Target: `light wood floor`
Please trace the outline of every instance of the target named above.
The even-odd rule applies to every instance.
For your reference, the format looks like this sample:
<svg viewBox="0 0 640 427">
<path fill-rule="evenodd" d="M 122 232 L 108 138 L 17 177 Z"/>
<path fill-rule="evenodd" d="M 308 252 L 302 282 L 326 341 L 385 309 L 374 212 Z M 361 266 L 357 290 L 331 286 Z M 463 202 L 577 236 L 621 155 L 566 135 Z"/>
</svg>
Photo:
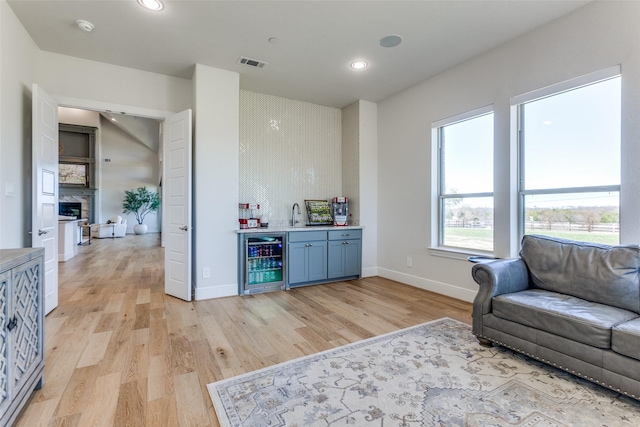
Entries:
<svg viewBox="0 0 640 427">
<path fill-rule="evenodd" d="M 117 239 L 94 239 L 90 246 L 80 247 L 80 255 L 59 265 L 59 306 L 46 317 L 45 330 L 46 344 L 45 386 L 35 393 L 17 421 L 16 426 L 219 426 L 205 384 L 288 360 L 446 316 L 470 323 L 472 309 L 470 304 L 377 277 L 246 297 L 239 296 L 195 302 L 184 302 L 163 293 L 163 249 L 159 247 L 158 234 Z"/>
</svg>

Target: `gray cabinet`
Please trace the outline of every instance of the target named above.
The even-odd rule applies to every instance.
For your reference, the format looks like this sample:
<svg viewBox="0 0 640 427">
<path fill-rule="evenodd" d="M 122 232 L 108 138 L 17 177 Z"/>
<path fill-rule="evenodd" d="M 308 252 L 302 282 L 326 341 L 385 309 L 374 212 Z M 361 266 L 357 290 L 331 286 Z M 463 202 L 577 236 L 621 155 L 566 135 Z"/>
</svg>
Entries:
<svg viewBox="0 0 640 427">
<path fill-rule="evenodd" d="M 288 288 L 344 279 L 351 279 L 361 277 L 361 255 L 362 229 L 341 229 L 326 231 L 296 231 L 288 233 L 288 249 L 287 254 Z"/>
<path fill-rule="evenodd" d="M 0 249 L 0 426 L 11 426 L 35 388 L 41 387 L 43 381 L 44 365 L 44 354 L 43 265 L 44 250 L 40 248 L 32 249 Z"/>
<path fill-rule="evenodd" d="M 290 288 L 311 282 L 325 281 L 327 278 L 327 231 L 310 231 L 308 232 L 288 232 L 288 282 Z"/>
<path fill-rule="evenodd" d="M 361 273 L 361 244 L 362 234 L 361 230 L 347 229 L 349 230 L 341 230 L 329 231 L 328 236 L 328 279 L 354 277 L 358 277 Z"/>
</svg>

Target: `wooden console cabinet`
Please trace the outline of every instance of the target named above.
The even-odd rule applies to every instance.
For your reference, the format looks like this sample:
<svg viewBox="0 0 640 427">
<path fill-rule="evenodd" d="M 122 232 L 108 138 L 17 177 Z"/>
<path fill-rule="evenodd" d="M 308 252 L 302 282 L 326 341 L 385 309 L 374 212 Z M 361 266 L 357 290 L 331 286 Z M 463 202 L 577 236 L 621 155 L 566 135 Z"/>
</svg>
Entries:
<svg viewBox="0 0 640 427">
<path fill-rule="evenodd" d="M 44 371 L 44 325 L 43 268 L 44 250 L 40 248 L 28 248 L 26 249 L 10 249 L 0 250 L 0 426 L 11 426 L 28 400 L 33 390 L 42 386 Z"/>
</svg>

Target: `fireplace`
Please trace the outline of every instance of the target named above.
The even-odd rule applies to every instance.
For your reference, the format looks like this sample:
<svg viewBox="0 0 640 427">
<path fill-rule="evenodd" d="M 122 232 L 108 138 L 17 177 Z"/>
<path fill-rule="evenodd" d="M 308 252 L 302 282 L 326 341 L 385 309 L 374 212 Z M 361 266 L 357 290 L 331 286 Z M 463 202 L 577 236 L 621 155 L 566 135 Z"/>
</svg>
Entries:
<svg viewBox="0 0 640 427">
<path fill-rule="evenodd" d="M 82 202 L 59 202 L 59 215 L 62 216 L 73 217 L 80 220 L 82 212 Z"/>
</svg>

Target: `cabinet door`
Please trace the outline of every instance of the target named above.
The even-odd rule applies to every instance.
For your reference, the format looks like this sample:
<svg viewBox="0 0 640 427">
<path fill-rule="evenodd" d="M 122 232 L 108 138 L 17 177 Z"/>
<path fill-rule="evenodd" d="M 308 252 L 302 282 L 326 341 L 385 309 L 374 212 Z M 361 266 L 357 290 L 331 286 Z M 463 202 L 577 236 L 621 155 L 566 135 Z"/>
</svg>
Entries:
<svg viewBox="0 0 640 427">
<path fill-rule="evenodd" d="M 361 240 L 347 240 L 345 245 L 343 245 L 344 261 L 344 276 L 361 276 Z"/>
<path fill-rule="evenodd" d="M 355 276 L 359 276 L 361 273 L 361 240 L 342 240 L 340 241 L 330 241 L 328 251 L 328 278 L 335 278 Z"/>
<path fill-rule="evenodd" d="M 333 279 L 331 278 L 345 277 L 345 267 L 344 260 L 345 262 L 344 251 L 344 245 L 342 240 L 337 240 L 333 241 L 329 241 L 328 246 L 328 278 Z"/>
<path fill-rule="evenodd" d="M 11 276 L 10 271 L 0 272 L 0 419 L 6 411 L 8 406 L 11 402 L 11 397 L 9 394 L 9 359 L 8 351 L 9 347 L 7 327 L 9 312 L 9 307 L 8 294 L 10 287 L 10 282 Z"/>
<path fill-rule="evenodd" d="M 17 323 L 10 333 L 12 344 L 12 374 L 15 390 L 20 390 L 31 374 L 38 367 L 43 355 L 42 332 L 41 328 L 43 323 L 41 306 L 42 302 L 39 290 L 42 277 L 40 260 L 35 259 L 12 269 L 12 300 L 13 314 Z"/>
<path fill-rule="evenodd" d="M 288 273 L 288 283 L 292 285 L 308 281 L 307 256 L 307 250 L 306 243 L 301 242 L 299 243 L 290 243 L 288 247 L 287 257 L 288 261 L 287 269 Z"/>
<path fill-rule="evenodd" d="M 308 251 L 308 281 L 312 281 L 323 280 L 327 278 L 327 241 L 314 241 L 308 243 L 307 249 Z"/>
</svg>

